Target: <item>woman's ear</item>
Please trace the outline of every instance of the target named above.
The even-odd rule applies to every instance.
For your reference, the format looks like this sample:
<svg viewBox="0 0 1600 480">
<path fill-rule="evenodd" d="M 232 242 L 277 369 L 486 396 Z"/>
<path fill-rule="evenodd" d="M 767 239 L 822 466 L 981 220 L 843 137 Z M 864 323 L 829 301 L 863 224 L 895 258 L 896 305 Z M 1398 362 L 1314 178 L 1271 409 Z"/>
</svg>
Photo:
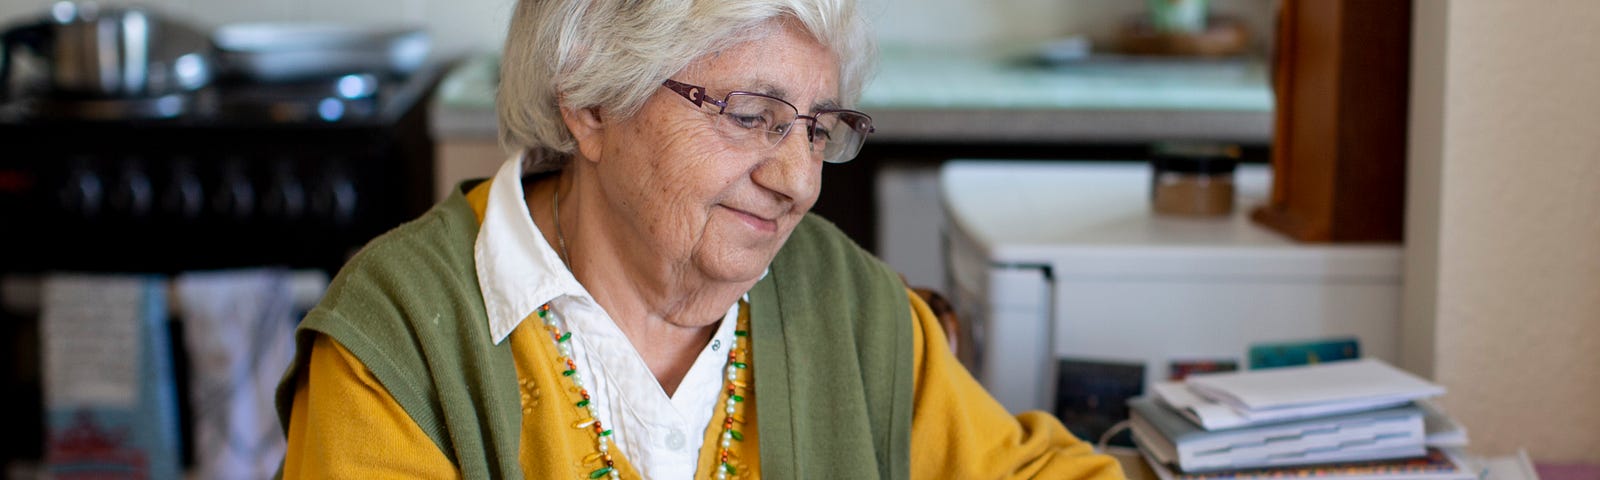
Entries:
<svg viewBox="0 0 1600 480">
<path fill-rule="evenodd" d="M 572 134 L 577 145 L 577 152 L 580 157 L 592 161 L 600 161 L 603 150 L 602 140 L 605 124 L 597 108 L 574 109 L 563 106 L 561 112 L 564 123 Z"/>
</svg>

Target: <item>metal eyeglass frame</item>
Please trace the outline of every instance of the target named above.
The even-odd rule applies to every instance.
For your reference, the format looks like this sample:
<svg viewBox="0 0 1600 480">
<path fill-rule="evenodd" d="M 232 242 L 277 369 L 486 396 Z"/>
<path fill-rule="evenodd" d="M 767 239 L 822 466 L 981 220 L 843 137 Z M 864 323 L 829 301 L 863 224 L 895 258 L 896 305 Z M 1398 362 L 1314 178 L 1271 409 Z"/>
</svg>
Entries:
<svg viewBox="0 0 1600 480">
<path fill-rule="evenodd" d="M 707 103 L 718 107 L 718 115 L 724 114 L 730 99 L 735 95 L 761 97 L 775 100 L 789 106 L 796 112 L 795 121 L 802 119 L 808 120 L 809 125 L 806 129 L 807 142 L 815 142 L 814 137 L 818 115 L 841 112 L 859 115 L 866 119 L 867 129 L 862 135 L 862 141 L 864 145 L 866 135 L 875 132 L 870 115 L 856 110 L 846 109 L 821 109 L 809 115 L 799 113 L 800 109 L 784 99 L 765 94 L 743 91 L 732 91 L 721 100 L 714 99 L 706 96 L 707 89 L 705 87 L 683 83 L 670 79 L 665 79 L 662 85 L 699 107 Z M 849 158 L 838 161 L 824 160 L 829 163 L 844 163 L 854 158 L 853 153 Z M 783 132 L 783 139 L 793 130 L 792 127 Z"/>
</svg>

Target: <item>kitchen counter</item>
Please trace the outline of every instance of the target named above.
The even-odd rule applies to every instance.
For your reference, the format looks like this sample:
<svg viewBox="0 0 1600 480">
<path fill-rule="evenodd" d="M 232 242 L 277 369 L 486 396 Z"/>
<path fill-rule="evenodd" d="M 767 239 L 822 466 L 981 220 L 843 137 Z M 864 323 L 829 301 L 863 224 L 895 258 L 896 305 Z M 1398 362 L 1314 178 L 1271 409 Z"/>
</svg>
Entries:
<svg viewBox="0 0 1600 480">
<path fill-rule="evenodd" d="M 878 130 L 872 140 L 892 142 L 923 142 L 1140 143 L 1173 139 L 1212 140 L 1264 145 L 1270 140 L 1272 100 L 1265 64 L 1258 59 L 1208 60 L 1155 60 L 1120 57 L 1092 57 L 1078 62 L 1050 64 L 1028 61 L 1015 50 L 936 51 L 905 48 L 885 48 L 877 74 L 864 92 L 860 108 L 873 116 Z M 493 102 L 499 57 L 485 54 L 463 63 L 444 80 L 439 93 L 433 128 L 442 137 L 491 138 L 496 134 Z"/>
</svg>

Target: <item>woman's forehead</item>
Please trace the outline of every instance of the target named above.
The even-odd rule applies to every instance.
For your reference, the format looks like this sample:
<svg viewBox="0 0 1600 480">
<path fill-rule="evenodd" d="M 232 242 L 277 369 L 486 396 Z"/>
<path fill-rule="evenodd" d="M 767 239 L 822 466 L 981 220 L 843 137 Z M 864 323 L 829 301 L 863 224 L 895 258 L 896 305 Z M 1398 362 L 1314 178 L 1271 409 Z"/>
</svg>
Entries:
<svg viewBox="0 0 1600 480">
<path fill-rule="evenodd" d="M 679 81 L 699 82 L 714 94 L 723 95 L 735 90 L 764 94 L 792 101 L 805 101 L 800 96 L 807 95 L 816 97 L 809 101 L 818 107 L 830 108 L 838 105 L 838 85 L 840 66 L 836 56 L 803 30 L 792 27 L 776 30 L 771 33 L 704 56 L 689 65 L 679 76 Z"/>
</svg>

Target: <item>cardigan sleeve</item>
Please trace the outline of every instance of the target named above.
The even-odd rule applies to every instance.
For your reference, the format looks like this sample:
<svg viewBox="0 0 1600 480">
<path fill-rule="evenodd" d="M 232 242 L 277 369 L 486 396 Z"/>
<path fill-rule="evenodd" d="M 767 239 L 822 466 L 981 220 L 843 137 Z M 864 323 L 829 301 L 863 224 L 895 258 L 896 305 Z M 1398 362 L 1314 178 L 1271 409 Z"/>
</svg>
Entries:
<svg viewBox="0 0 1600 480">
<path fill-rule="evenodd" d="M 1125 478 L 1120 466 L 1112 457 L 1094 453 L 1091 445 L 1076 438 L 1054 417 L 1042 411 L 1027 412 L 1014 417 L 973 378 L 951 352 L 937 318 L 921 298 L 909 289 L 913 322 L 914 385 L 911 448 L 911 474 L 914 479 L 951 478 L 1045 478 L 1069 480 L 1108 480 Z"/>
<path fill-rule="evenodd" d="M 282 478 L 370 479 L 379 478 L 436 479 L 459 478 L 458 470 L 354 355 L 333 339 L 319 335 L 314 342 L 307 371 L 299 375 L 290 416 L 287 450 Z"/>
</svg>

